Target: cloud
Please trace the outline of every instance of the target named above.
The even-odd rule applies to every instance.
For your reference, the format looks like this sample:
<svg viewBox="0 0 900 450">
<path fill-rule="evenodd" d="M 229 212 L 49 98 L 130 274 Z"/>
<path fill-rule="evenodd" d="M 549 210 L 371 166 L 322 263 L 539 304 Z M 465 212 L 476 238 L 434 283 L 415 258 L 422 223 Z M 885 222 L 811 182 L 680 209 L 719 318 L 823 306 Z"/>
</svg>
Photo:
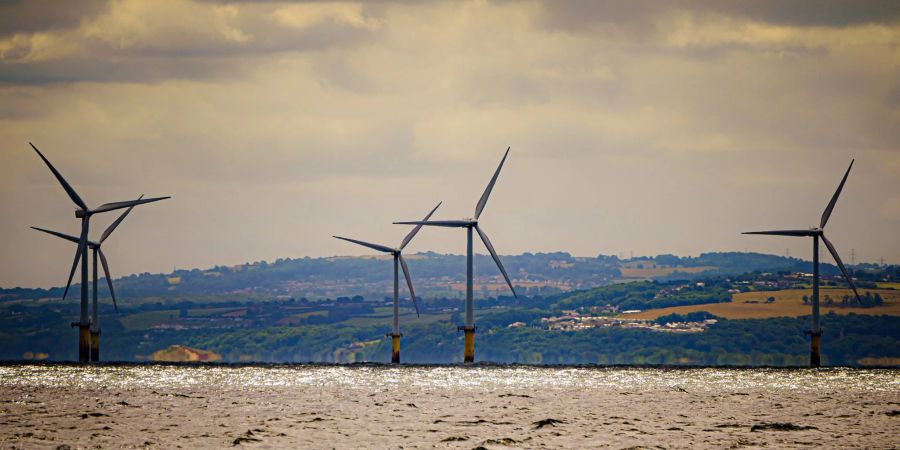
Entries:
<svg viewBox="0 0 900 450">
<path fill-rule="evenodd" d="M 205 5 L 186 1 L 174 1 L 154 3 L 136 0 L 111 2 L 109 10 L 83 25 L 79 31 L 86 40 L 108 49 L 136 51 L 157 54 L 180 53 L 184 52 L 191 53 L 203 50 L 215 51 L 222 47 L 238 46 L 252 40 L 251 36 L 238 25 L 239 8 L 232 6 Z"/>
<path fill-rule="evenodd" d="M 839 0 L 798 0 L 786 2 L 775 0 L 760 0 L 751 2 L 731 1 L 708 1 L 697 4 L 725 13 L 769 23 L 783 25 L 806 26 L 841 27 L 865 24 L 896 24 L 900 18 L 900 4 L 890 0 L 864 0 L 848 2 Z"/>
<path fill-rule="evenodd" d="M 799 0 L 787 2 L 776 0 L 761 0 L 749 2 L 729 0 L 684 0 L 680 1 L 654 0 L 635 0 L 627 2 L 583 0 L 545 1 L 541 2 L 543 13 L 536 23 L 550 29 L 569 32 L 584 32 L 606 26 L 610 31 L 636 38 L 653 34 L 657 22 L 677 13 L 684 13 L 692 15 L 706 15 L 713 14 L 728 17 L 733 20 L 745 20 L 768 25 L 800 27 L 841 27 L 871 24 L 894 25 L 900 20 L 900 4 L 890 0 L 865 0 L 850 2 L 838 0 Z"/>
<path fill-rule="evenodd" d="M 272 14 L 278 23 L 291 28 L 304 29 L 312 27 L 324 22 L 330 22 L 355 28 L 377 29 L 378 21 L 366 16 L 361 4 L 346 2 L 334 3 L 292 4 L 277 8 Z"/>
<path fill-rule="evenodd" d="M 63 30 L 76 27 L 83 21 L 92 18 L 107 6 L 108 0 L 76 0 L 61 2 L 50 0 L 6 0 L 0 3 L 0 38 L 23 33 L 47 32 Z"/>
<path fill-rule="evenodd" d="M 7 250 L 0 257 L 0 283 L 58 283 L 51 267 L 70 256 L 28 232 L 29 224 L 72 230 L 71 204 L 26 144 L 34 140 L 91 203 L 147 195 L 174 195 L 173 201 L 141 211 L 118 236 L 120 273 L 155 271 L 283 257 L 332 255 L 349 251 L 328 237 L 338 231 L 364 230 L 371 239 L 389 241 L 403 237 L 392 220 L 416 217 L 442 199 L 441 217 L 468 216 L 506 146 L 513 148 L 484 219 L 501 253 L 564 250 L 580 255 L 623 252 L 688 254 L 711 250 L 784 251 L 782 241 L 747 241 L 737 232 L 757 227 L 807 225 L 817 218 L 850 158 L 858 158 L 829 230 L 835 240 L 854 247 L 861 257 L 900 247 L 897 224 L 885 193 L 896 192 L 900 177 L 899 26 L 888 20 L 830 24 L 797 24 L 702 3 L 637 3 L 443 2 L 119 2 L 55 27 L 35 27 L 0 37 L 0 207 L 6 212 L 0 228 Z M 420 242 L 422 250 L 461 253 L 457 234 L 435 232 Z"/>
<path fill-rule="evenodd" d="M 245 76 L 249 65 L 267 54 L 320 51 L 359 45 L 378 31 L 378 21 L 356 4 L 316 4 L 304 5 L 200 3 L 186 0 L 151 2 L 136 0 L 122 0 L 109 3 L 107 8 L 66 28 L 32 29 L 0 38 L 0 82 L 16 84 L 38 84 L 84 82 L 156 82 L 167 79 L 231 78 Z"/>
</svg>

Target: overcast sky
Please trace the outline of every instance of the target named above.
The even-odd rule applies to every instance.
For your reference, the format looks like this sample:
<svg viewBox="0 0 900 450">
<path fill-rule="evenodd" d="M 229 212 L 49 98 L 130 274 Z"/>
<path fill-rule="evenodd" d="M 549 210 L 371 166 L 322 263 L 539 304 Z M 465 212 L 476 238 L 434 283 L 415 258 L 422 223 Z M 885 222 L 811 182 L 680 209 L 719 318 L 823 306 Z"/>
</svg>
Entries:
<svg viewBox="0 0 900 450">
<path fill-rule="evenodd" d="M 857 160 L 826 231 L 845 259 L 900 261 L 900 2 L 833 1 L 647 1 L 353 2 L 57 1 L 0 2 L 0 287 L 64 285 L 75 245 L 27 229 L 31 224 L 78 234 L 73 204 L 27 143 L 35 142 L 91 206 L 148 195 L 171 195 L 174 199 L 137 208 L 104 245 L 114 276 L 290 257 L 366 254 L 367 250 L 329 237 L 338 234 L 396 246 L 408 229 L 390 222 L 420 218 L 442 200 L 435 218 L 468 218 L 507 145 L 513 148 L 481 220 L 499 253 L 566 251 L 578 256 L 753 251 L 811 257 L 810 239 L 742 236 L 744 230 L 814 226 L 852 158 Z M 425 229 L 410 246 L 410 251 L 465 252 L 463 230 Z M 91 221 L 95 239 L 117 213 L 105 213 Z"/>
</svg>

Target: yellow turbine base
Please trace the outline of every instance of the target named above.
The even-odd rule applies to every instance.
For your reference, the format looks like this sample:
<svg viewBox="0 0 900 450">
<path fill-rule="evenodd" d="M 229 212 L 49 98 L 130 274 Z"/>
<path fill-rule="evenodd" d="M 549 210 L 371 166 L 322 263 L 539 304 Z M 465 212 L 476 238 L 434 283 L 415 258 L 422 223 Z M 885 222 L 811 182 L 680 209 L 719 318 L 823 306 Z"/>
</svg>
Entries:
<svg viewBox="0 0 900 450">
<path fill-rule="evenodd" d="M 391 358 L 392 363 L 400 363 L 400 335 L 392 335 L 392 360 Z"/>
<path fill-rule="evenodd" d="M 474 363 L 475 344 L 474 343 L 474 329 L 468 329 L 468 328 L 464 330 L 464 363 Z"/>
<path fill-rule="evenodd" d="M 89 325 L 79 325 L 79 362 L 89 362 L 91 345 L 90 340 L 90 334 Z"/>
<path fill-rule="evenodd" d="M 91 356 L 91 361 L 97 362 L 100 361 L 99 353 L 100 339 L 100 332 L 91 332 L 90 334 L 91 344 L 91 348 L 90 352 Z"/>
<path fill-rule="evenodd" d="M 812 333 L 811 336 L 810 359 L 810 367 L 819 367 L 821 363 L 820 352 L 820 344 L 821 335 L 818 333 Z"/>
</svg>

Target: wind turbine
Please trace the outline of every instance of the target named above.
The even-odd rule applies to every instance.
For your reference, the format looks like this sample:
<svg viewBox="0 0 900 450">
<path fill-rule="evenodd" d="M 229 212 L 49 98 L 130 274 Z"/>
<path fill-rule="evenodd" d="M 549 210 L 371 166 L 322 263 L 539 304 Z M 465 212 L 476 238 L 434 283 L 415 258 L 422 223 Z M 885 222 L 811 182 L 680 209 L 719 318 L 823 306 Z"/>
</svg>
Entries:
<svg viewBox="0 0 900 450">
<path fill-rule="evenodd" d="M 96 362 L 100 361 L 99 350 L 99 340 L 100 332 L 98 306 L 98 255 L 103 268 L 115 310 L 118 312 L 116 300 L 113 287 L 112 278 L 109 271 L 107 259 L 103 253 L 101 247 L 103 243 L 132 210 L 135 206 L 131 206 L 110 225 L 103 233 L 98 242 L 90 241 L 87 242 L 88 247 L 93 251 L 93 289 L 92 293 L 93 301 L 93 308 L 90 329 L 91 348 L 90 349 L 90 360 Z M 54 231 L 37 227 L 30 228 L 79 244 L 79 238 L 77 237 Z"/>
<path fill-rule="evenodd" d="M 810 360 L 810 367 L 819 367 L 821 362 L 820 355 L 820 340 L 821 336 L 819 304 L 819 238 L 823 241 L 855 294 L 858 301 L 860 301 L 860 297 L 852 280 L 834 246 L 824 235 L 824 227 L 829 219 L 838 198 L 843 188 L 852 167 L 854 159 L 851 163 L 821 217 L 819 226 L 804 230 L 782 230 L 747 232 L 741 234 L 749 234 L 774 235 L 780 236 L 813 237 L 813 284 L 812 307 L 812 326 L 808 333 L 811 337 Z"/>
<path fill-rule="evenodd" d="M 79 362 L 88 362 L 90 350 L 90 323 L 88 315 L 88 236 L 90 216 L 96 214 L 166 199 L 171 197 L 163 197 L 107 203 L 93 209 L 89 208 L 85 202 L 49 161 L 33 144 L 29 143 L 45 163 L 74 203 L 78 208 L 75 213 L 76 218 L 80 218 L 82 223 L 77 252 L 72 266 L 63 297 L 65 299 L 80 258 L 81 262 L 81 283 L 80 287 L 81 293 L 80 318 L 77 324 L 79 328 Z"/>
<path fill-rule="evenodd" d="M 402 256 L 402 251 L 418 232 L 423 225 L 418 225 L 405 236 L 398 248 L 393 248 L 386 246 L 338 236 L 332 237 L 350 242 L 382 252 L 393 254 L 393 271 L 394 275 L 393 296 L 393 314 L 392 333 L 388 336 L 392 336 L 392 363 L 400 363 L 400 340 L 401 334 L 399 328 L 399 285 L 398 262 L 401 267 L 409 289 L 410 295 L 412 299 L 418 316 L 419 312 L 408 267 Z M 441 204 L 440 201 L 423 220 L 427 221 Z"/>
<path fill-rule="evenodd" d="M 395 222 L 395 224 L 420 225 L 459 228 L 466 228 L 467 234 L 467 271 L 465 325 L 457 328 L 465 331 L 464 348 L 464 363 L 474 363 L 474 334 L 475 330 L 473 312 L 473 247 L 472 230 L 476 231 L 498 267 L 514 296 L 517 296 L 509 277 L 487 235 L 479 225 L 478 220 L 485 206 L 498 177 L 509 151 L 509 146 L 499 165 L 476 206 L 474 217 L 457 220 L 446 220 L 402 222 Z"/>
</svg>

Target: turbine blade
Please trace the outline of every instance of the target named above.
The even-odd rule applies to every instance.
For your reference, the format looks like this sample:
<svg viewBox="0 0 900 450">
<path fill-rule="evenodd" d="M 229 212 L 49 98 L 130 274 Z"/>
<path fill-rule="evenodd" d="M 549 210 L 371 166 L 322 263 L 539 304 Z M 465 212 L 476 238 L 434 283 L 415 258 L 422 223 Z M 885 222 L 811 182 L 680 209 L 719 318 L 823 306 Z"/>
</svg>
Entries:
<svg viewBox="0 0 900 450">
<path fill-rule="evenodd" d="M 109 288 L 111 297 L 113 302 L 116 313 L 118 313 L 117 305 L 113 287 L 112 278 L 109 271 L 107 260 L 102 250 L 98 248 L 98 252 L 100 259 Z"/>
<path fill-rule="evenodd" d="M 61 233 L 54 231 L 32 226 L 30 228 L 61 238 L 67 240 L 71 242 L 78 243 L 80 238 L 69 235 Z"/>
<path fill-rule="evenodd" d="M 87 244 L 87 238 L 88 230 L 87 223 L 85 220 L 82 225 L 82 232 L 78 242 L 75 259 L 74 260 L 62 299 L 65 300 L 66 296 L 71 284 L 73 277 L 77 268 L 82 255 L 83 250 Z"/>
<path fill-rule="evenodd" d="M 475 229 L 488 250 L 507 283 L 515 297 L 517 298 L 517 295 L 514 289 L 509 277 L 487 235 L 480 227 L 476 226 Z"/>
<path fill-rule="evenodd" d="M 398 258 L 407 283 L 414 306 L 416 311 L 417 317 L 420 317 L 419 310 L 414 292 L 410 274 L 406 263 L 402 256 L 403 255 L 398 255 Z"/>
<path fill-rule="evenodd" d="M 481 197 L 476 206 L 474 218 L 477 220 L 482 212 L 487 202 L 489 197 L 498 177 L 510 149 L 509 146 L 503 157 L 494 174 Z"/>
<path fill-rule="evenodd" d="M 841 271 L 856 296 L 857 300 L 862 303 L 856 287 L 838 254 L 835 248 L 829 240 L 822 234 L 822 239 Z"/>
<path fill-rule="evenodd" d="M 762 235 L 767 235 L 790 236 L 814 236 L 815 232 L 808 230 L 774 230 L 770 231 L 766 231 L 744 232 L 741 234 Z"/>
<path fill-rule="evenodd" d="M 379 244 L 375 244 L 353 239 L 337 236 L 332 236 L 335 238 L 347 241 L 379 251 L 389 253 L 394 253 L 395 249 L 385 246 Z"/>
<path fill-rule="evenodd" d="M 129 207 L 158 201 L 171 198 L 172 197 L 166 196 L 167 197 L 163 197 L 144 199 L 127 201 L 108 203 L 102 205 L 91 211 L 94 213 L 100 213 Z"/>
<path fill-rule="evenodd" d="M 33 144 L 29 142 L 29 145 L 35 150 L 51 171 L 57 179 L 74 203 L 84 210 L 88 210 L 88 207 L 78 194 L 49 161 Z"/>
<path fill-rule="evenodd" d="M 413 238 L 416 235 L 423 225 L 424 224 L 419 224 L 412 229 L 403 240 L 399 248 L 401 250 L 405 248 L 405 247 Z M 439 202 L 425 217 L 422 221 L 428 221 L 429 219 L 442 203 L 443 202 Z"/>
<path fill-rule="evenodd" d="M 467 220 L 430 220 L 428 221 L 415 221 L 393 222 L 393 224 L 410 225 L 440 226 L 443 227 L 464 227 L 471 226 L 474 222 Z"/>
<path fill-rule="evenodd" d="M 99 241 L 102 244 L 117 227 L 133 209 L 135 205 L 131 205 L 133 206 L 128 207 L 125 212 L 116 219 L 103 233 Z M 144 195 L 141 195 L 138 200 L 142 199 Z"/>
<path fill-rule="evenodd" d="M 829 219 L 838 198 L 843 188 L 855 160 L 851 160 L 850 164 L 838 187 L 822 215 L 820 223 L 820 228 L 824 228 L 826 224 Z"/>
</svg>

